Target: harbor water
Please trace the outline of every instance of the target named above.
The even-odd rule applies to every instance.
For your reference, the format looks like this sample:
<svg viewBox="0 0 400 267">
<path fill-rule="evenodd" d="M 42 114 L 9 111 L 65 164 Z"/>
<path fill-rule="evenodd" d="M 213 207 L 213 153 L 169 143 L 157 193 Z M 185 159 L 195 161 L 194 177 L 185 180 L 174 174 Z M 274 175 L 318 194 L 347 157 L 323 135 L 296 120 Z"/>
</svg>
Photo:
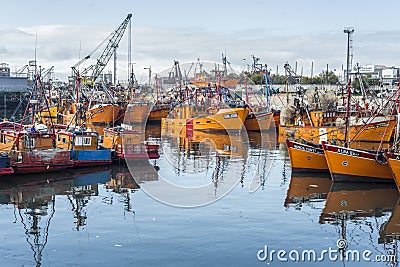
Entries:
<svg viewBox="0 0 400 267">
<path fill-rule="evenodd" d="M 111 166 L 60 172 L 44 175 L 7 176 L 1 178 L 0 188 L 1 210 L 0 225 L 1 229 L 0 266 L 290 266 L 294 264 L 301 266 L 396 266 L 398 257 L 396 232 L 400 222 L 399 194 L 395 185 L 363 184 L 333 184 L 328 176 L 305 174 L 301 176 L 292 174 L 287 152 L 284 144 L 260 146 L 261 137 L 252 133 L 238 150 L 229 149 L 240 155 L 221 158 L 215 153 L 206 153 L 207 149 L 197 148 L 202 153 L 189 153 L 182 142 L 154 135 L 149 137 L 160 143 L 160 159 L 141 160 L 129 166 L 117 161 Z M 182 199 L 161 199 L 154 196 L 151 186 L 157 184 L 162 178 L 184 187 L 196 187 L 211 183 L 212 193 L 207 192 L 207 200 L 199 205 L 186 205 Z M 233 174 L 239 178 L 227 192 L 219 192 Z M 213 137 L 209 135 L 202 139 L 212 140 L 217 151 L 221 136 Z"/>
</svg>

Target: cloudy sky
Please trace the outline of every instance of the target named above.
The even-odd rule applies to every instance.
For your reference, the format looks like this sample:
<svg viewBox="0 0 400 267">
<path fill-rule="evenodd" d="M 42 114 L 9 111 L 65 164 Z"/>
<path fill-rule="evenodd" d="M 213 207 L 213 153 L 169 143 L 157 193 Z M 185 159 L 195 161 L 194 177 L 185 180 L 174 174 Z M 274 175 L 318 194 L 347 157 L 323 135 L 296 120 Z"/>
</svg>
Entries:
<svg viewBox="0 0 400 267">
<path fill-rule="evenodd" d="M 298 1 L 292 0 L 280 1 L 258 0 L 239 1 L 215 0 L 190 1 L 132 0 L 96 1 L 82 0 L 78 1 L 20 0 L 18 1 L 2 1 L 0 11 L 2 22 L 0 28 L 0 62 L 7 62 L 13 71 L 26 65 L 35 55 L 35 45 L 38 64 L 46 68 L 55 66 L 55 79 L 65 79 L 70 72 L 72 66 L 96 47 L 125 19 L 128 13 L 133 13 L 132 28 L 132 54 L 136 76 L 142 83 L 146 80 L 148 71 L 143 68 L 151 66 L 153 74 L 171 68 L 174 59 L 182 63 L 196 61 L 198 57 L 203 61 L 221 61 L 221 54 L 226 53 L 228 59 L 234 68 L 240 70 L 251 63 L 251 55 L 261 58 L 261 62 L 270 65 L 274 74 L 277 66 L 279 71 L 283 73 L 283 65 L 288 61 L 293 67 L 297 61 L 299 73 L 303 68 L 303 74 L 309 76 L 311 72 L 311 62 L 314 62 L 314 75 L 326 69 L 327 63 L 330 69 L 341 69 L 346 61 L 347 36 L 343 32 L 344 27 L 354 27 L 354 62 L 358 62 L 362 65 L 371 64 L 381 64 L 389 66 L 399 66 L 400 37 L 399 18 L 400 2 L 384 0 L 379 1 L 311 0 Z M 128 35 L 126 32 L 118 50 L 118 79 L 126 81 Z M 112 71 L 112 59 L 106 69 Z M 94 59 L 101 54 L 99 52 L 93 55 Z M 86 65 L 93 64 L 93 61 L 87 61 Z"/>
</svg>

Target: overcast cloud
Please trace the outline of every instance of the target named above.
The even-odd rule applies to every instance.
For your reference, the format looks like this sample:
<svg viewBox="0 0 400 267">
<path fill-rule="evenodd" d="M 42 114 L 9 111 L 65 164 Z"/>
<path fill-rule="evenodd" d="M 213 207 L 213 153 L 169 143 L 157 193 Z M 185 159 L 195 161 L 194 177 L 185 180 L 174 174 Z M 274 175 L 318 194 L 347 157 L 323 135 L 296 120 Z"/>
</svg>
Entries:
<svg viewBox="0 0 400 267">
<path fill-rule="evenodd" d="M 398 5 L 397 1 L 382 1 L 377 7 L 374 1 L 363 1 L 363 7 L 344 1 L 329 2 L 328 6 L 320 1 L 311 1 L 304 3 L 289 0 L 285 5 L 267 1 L 251 1 L 247 3 L 235 3 L 235 1 L 223 1 L 216 3 L 206 0 L 199 7 L 183 6 L 181 1 L 146 1 L 117 1 L 107 6 L 102 0 L 97 4 L 82 2 L 80 7 L 72 8 L 73 4 L 67 5 L 62 4 L 57 12 L 46 10 L 54 8 L 54 4 L 47 6 L 51 2 L 44 1 L 41 8 L 33 7 L 32 2 L 23 0 L 21 4 L 31 7 L 36 13 L 31 16 L 24 16 L 25 9 L 21 11 L 22 20 L 17 20 L 9 15 L 19 8 L 16 3 L 7 4 L 4 10 L 6 23 L 0 26 L 0 61 L 8 63 L 12 70 L 19 69 L 35 58 L 35 46 L 38 64 L 46 68 L 55 66 L 55 78 L 65 80 L 70 73 L 72 66 L 96 47 L 121 23 L 128 13 L 133 12 L 132 31 L 132 55 L 136 77 L 143 82 L 147 77 L 147 71 L 143 68 L 151 66 L 154 74 L 172 66 L 175 59 L 182 63 L 198 60 L 221 62 L 221 54 L 225 53 L 234 68 L 241 71 L 245 64 L 251 64 L 251 55 L 261 58 L 261 62 L 269 65 L 274 74 L 277 66 L 283 74 L 283 65 L 288 61 L 293 67 L 297 61 L 298 73 L 302 70 L 304 75 L 311 75 L 311 61 L 314 65 L 314 75 L 326 69 L 327 64 L 330 69 L 341 69 L 346 60 L 347 37 L 343 32 L 344 26 L 354 26 L 354 63 L 358 62 L 362 65 L 371 64 L 381 64 L 389 66 L 399 66 L 397 55 L 399 50 L 400 42 L 399 30 L 390 22 L 390 17 Z M 125 33 L 118 50 L 118 80 L 127 80 L 127 33 Z M 93 64 L 100 54 L 101 50 L 92 56 L 92 61 L 88 60 L 83 67 Z M 345 4 L 353 5 L 354 10 L 342 9 Z M 112 58 L 105 71 L 113 69 Z M 377 10 L 373 13 L 369 5 L 374 5 Z M 83 13 L 85 6 L 93 12 Z"/>
</svg>

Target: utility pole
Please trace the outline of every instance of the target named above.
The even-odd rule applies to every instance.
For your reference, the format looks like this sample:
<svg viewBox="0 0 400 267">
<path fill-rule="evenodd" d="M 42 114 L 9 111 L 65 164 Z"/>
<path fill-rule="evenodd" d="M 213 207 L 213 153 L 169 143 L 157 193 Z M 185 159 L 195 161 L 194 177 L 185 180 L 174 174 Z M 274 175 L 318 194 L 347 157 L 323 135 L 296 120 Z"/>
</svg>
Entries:
<svg viewBox="0 0 400 267">
<path fill-rule="evenodd" d="M 350 44 L 351 36 L 354 32 L 354 28 L 352 27 L 347 27 L 345 28 L 344 29 L 344 33 L 348 34 L 347 35 L 347 59 L 346 76 L 345 74 L 346 82 L 347 82 L 349 78 L 350 60 Z"/>
<path fill-rule="evenodd" d="M 150 88 L 151 83 L 151 66 L 143 68 L 146 70 L 147 68 L 149 75 L 148 85 Z"/>
<path fill-rule="evenodd" d="M 313 78 L 313 60 L 311 63 L 311 78 Z"/>
<path fill-rule="evenodd" d="M 326 85 L 328 85 L 328 77 L 329 73 L 328 75 L 329 71 L 329 64 L 327 64 L 326 69 Z"/>
</svg>

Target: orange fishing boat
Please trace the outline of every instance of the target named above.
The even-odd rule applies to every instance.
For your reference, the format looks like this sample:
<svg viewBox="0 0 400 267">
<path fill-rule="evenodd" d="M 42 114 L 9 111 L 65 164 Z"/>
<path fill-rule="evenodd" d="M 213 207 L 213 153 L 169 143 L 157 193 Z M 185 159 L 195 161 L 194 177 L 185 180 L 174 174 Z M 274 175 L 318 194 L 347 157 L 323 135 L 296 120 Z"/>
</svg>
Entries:
<svg viewBox="0 0 400 267">
<path fill-rule="evenodd" d="M 236 88 L 237 85 L 239 81 L 239 79 L 233 78 L 221 78 L 220 85 L 225 87 L 232 88 Z"/>
<path fill-rule="evenodd" d="M 247 154 L 248 150 L 243 140 L 242 136 L 238 135 L 230 135 L 226 132 L 212 133 L 200 131 L 191 131 L 186 129 L 182 129 L 179 134 L 179 147 L 185 149 L 188 154 L 192 154 L 200 156 L 208 149 L 212 147 L 221 155 L 229 155 L 244 158 Z"/>
<path fill-rule="evenodd" d="M 87 110 L 87 114 L 88 118 L 87 121 L 91 124 L 101 124 L 106 125 L 112 123 L 117 120 L 119 114 L 120 106 L 115 104 L 96 104 Z"/>
<path fill-rule="evenodd" d="M 27 174 L 30 173 L 41 173 L 66 169 L 74 166 L 74 162 L 70 158 L 70 151 L 62 149 L 55 148 L 55 134 L 47 131 L 47 127 L 44 125 L 38 125 L 29 127 L 25 127 L 21 125 L 10 122 L 3 122 L 0 126 L 1 131 L 0 135 L 0 139 L 2 142 L 0 145 L 0 151 L 9 153 L 10 157 L 10 164 L 15 173 Z"/>
<path fill-rule="evenodd" d="M 169 114 L 171 108 L 170 104 L 157 104 L 153 106 L 148 115 L 147 121 L 151 123 L 151 122 L 156 123 L 161 123 L 161 122 L 163 118 L 167 118 Z"/>
<path fill-rule="evenodd" d="M 310 144 L 311 145 L 304 144 L 286 139 L 286 142 L 289 154 L 291 166 L 292 168 L 292 172 L 320 172 L 329 173 L 329 169 L 327 164 L 322 146 L 318 145 Z"/>
<path fill-rule="evenodd" d="M 382 153 L 367 151 L 328 144 L 323 143 L 322 145 L 324 150 L 325 156 L 333 181 L 338 182 L 379 182 L 394 183 L 393 176 L 384 156 Z"/>
<path fill-rule="evenodd" d="M 269 131 L 272 126 L 274 122 L 274 113 L 272 112 L 262 112 L 258 113 L 249 113 L 246 118 L 244 122 L 247 131 Z"/>
<path fill-rule="evenodd" d="M 273 117 L 275 125 L 275 129 L 278 131 L 279 130 L 280 122 L 280 115 L 281 111 L 279 110 L 274 110 L 273 108 L 272 113 L 273 111 Z"/>
<path fill-rule="evenodd" d="M 213 131 L 239 131 L 243 129 L 245 119 L 248 113 L 248 109 L 246 107 L 228 108 L 222 108 L 218 110 L 215 114 L 209 115 L 199 115 L 195 118 L 193 114 L 200 114 L 192 112 L 192 107 L 188 106 L 184 106 L 179 113 L 179 118 L 164 118 L 162 121 L 162 128 L 176 128 L 179 130 L 184 127 L 194 130 Z"/>
<path fill-rule="evenodd" d="M 334 140 L 344 142 L 345 127 L 331 126 L 280 126 L 279 131 L 279 139 L 281 143 L 287 138 L 295 140 L 305 140 L 314 143 L 321 143 L 324 141 L 329 141 Z M 388 143 L 392 136 L 396 123 L 396 119 L 391 119 L 389 120 L 369 123 L 365 125 L 358 125 L 350 126 L 349 129 L 350 140 L 361 142 L 376 142 L 380 143 L 383 139 L 383 143 Z M 354 146 L 357 143 L 353 143 Z"/>
<path fill-rule="evenodd" d="M 396 153 L 386 153 L 386 157 L 391 171 L 396 183 L 399 190 L 400 192 L 400 154 Z"/>
<path fill-rule="evenodd" d="M 144 141 L 144 134 L 126 125 L 116 127 L 104 129 L 103 146 L 105 148 L 111 149 L 111 150 L 115 158 L 126 159 L 156 159 L 160 157 L 159 152 L 158 154 L 159 145 L 151 142 Z"/>
<path fill-rule="evenodd" d="M 129 103 L 123 113 L 123 117 L 122 122 L 124 121 L 128 124 L 139 124 L 146 123 L 147 119 L 149 116 L 150 111 L 150 107 L 148 103 L 136 102 L 134 103 Z"/>
</svg>

